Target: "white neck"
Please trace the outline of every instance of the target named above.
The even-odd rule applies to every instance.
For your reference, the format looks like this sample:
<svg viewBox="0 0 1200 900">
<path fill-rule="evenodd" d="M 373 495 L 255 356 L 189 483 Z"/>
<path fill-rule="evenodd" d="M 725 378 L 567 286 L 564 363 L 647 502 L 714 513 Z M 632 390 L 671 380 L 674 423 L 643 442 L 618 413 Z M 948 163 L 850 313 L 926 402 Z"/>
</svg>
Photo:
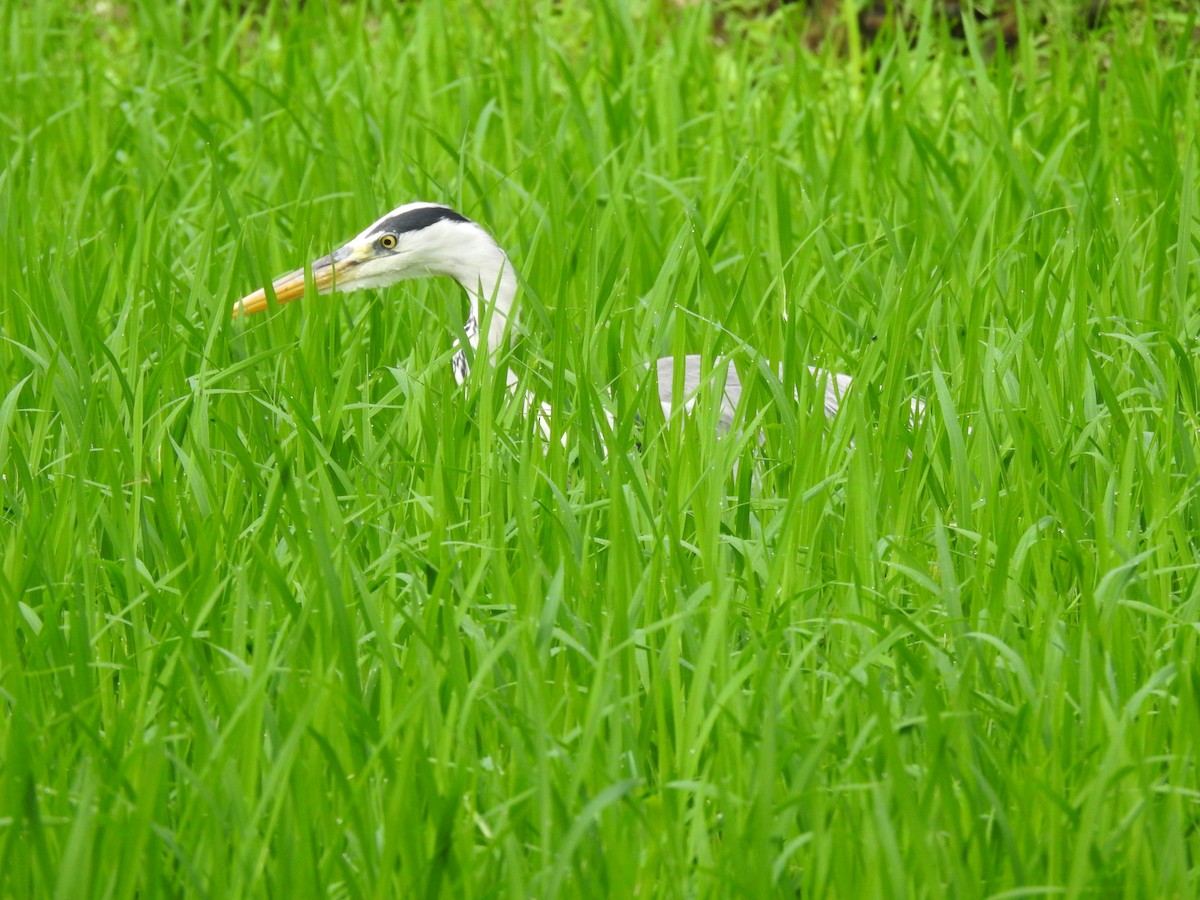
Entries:
<svg viewBox="0 0 1200 900">
<path fill-rule="evenodd" d="M 517 282 L 514 270 L 504 251 L 481 229 L 473 226 L 469 249 L 460 245 L 457 253 L 435 272 L 453 277 L 466 291 L 471 305 L 464 332 L 476 356 L 487 356 L 499 348 L 503 340 L 508 320 L 512 314 L 517 288 Z M 465 379 L 469 369 L 465 353 L 461 349 L 456 353 L 453 363 L 455 375 L 461 383 Z M 481 325 L 487 319 L 488 324 L 487 334 L 480 338 Z"/>
</svg>

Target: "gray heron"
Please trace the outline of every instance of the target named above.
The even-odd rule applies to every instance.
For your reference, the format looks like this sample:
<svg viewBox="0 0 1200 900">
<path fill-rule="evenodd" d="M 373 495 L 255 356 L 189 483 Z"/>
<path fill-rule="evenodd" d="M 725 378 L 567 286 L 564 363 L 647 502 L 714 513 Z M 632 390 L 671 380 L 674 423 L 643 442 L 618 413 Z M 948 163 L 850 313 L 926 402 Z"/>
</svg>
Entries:
<svg viewBox="0 0 1200 900">
<path fill-rule="evenodd" d="M 312 262 L 308 268 L 317 293 L 343 292 L 387 286 L 403 280 L 441 276 L 451 277 L 464 288 L 471 302 L 463 332 L 472 349 L 470 356 L 458 343 L 452 359 L 453 373 L 460 384 L 467 380 L 470 359 L 487 358 L 501 346 L 519 283 L 506 253 L 483 227 L 445 205 L 416 201 L 388 212 L 339 249 Z M 809 366 L 810 373 L 824 388 L 824 412 L 834 416 L 852 381 L 850 376 Z M 666 418 L 677 408 L 675 357 L 659 358 L 655 373 L 659 400 Z M 683 357 L 681 404 L 687 409 L 692 408 L 705 377 L 699 354 Z M 718 425 L 723 431 L 729 429 L 743 388 L 736 369 L 731 363 L 727 369 Z M 305 296 L 307 269 L 301 268 L 275 279 L 270 288 L 280 305 Z M 268 291 L 262 287 L 233 304 L 234 317 L 268 309 Z M 516 381 L 512 372 L 506 377 L 510 388 Z M 919 414 L 921 403 L 913 400 L 913 411 Z M 487 322 L 486 334 L 481 334 L 480 324 Z"/>
</svg>

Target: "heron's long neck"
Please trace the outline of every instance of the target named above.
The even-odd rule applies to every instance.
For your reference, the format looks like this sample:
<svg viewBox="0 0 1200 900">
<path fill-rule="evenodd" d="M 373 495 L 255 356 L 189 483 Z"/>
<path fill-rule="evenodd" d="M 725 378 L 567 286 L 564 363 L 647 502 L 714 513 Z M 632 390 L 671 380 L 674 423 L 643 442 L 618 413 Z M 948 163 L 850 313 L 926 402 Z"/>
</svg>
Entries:
<svg viewBox="0 0 1200 900">
<path fill-rule="evenodd" d="M 470 311 L 463 330 L 476 357 L 488 355 L 499 347 L 503 339 L 507 322 L 512 312 L 517 286 L 517 281 L 511 264 L 503 250 L 481 230 L 466 253 L 459 253 L 452 264 L 448 265 L 445 272 L 459 282 L 466 291 L 470 300 Z M 454 373 L 460 382 L 465 381 L 470 366 L 465 351 L 460 348 L 453 358 Z M 481 337 L 481 324 L 486 320 L 488 324 L 487 333 Z"/>
</svg>

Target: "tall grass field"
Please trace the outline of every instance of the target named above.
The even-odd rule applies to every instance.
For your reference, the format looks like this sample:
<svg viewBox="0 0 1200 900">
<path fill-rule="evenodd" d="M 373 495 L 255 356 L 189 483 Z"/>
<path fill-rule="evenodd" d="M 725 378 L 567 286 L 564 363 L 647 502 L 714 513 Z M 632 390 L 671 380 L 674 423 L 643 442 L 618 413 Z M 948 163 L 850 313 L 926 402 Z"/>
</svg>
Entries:
<svg viewBox="0 0 1200 900">
<path fill-rule="evenodd" d="M 1003 40 L 987 5 L 945 17 L 940 1 L 900 3 L 876 35 L 859 29 L 858 4 L 780 4 L 520 0 L 101 3 L 0 0 L 0 895 L 6 898 L 1197 897 L 1200 878 L 1200 24 L 1187 3 L 1112 3 L 1092 22 L 1066 2 L 1011 4 L 1016 40 Z M 454 282 L 430 280 L 301 300 L 254 317 L 230 317 L 239 297 L 335 248 L 392 208 L 417 199 L 446 203 L 489 228 L 520 272 L 519 318 L 498 360 L 457 385 L 450 364 L 468 302 Z M 663 415 L 646 362 L 698 352 L 713 378 L 689 414 Z M 827 420 L 809 364 L 856 377 L 836 417 Z M 731 430 L 717 429 L 723 358 L 736 362 L 745 388 Z"/>
</svg>

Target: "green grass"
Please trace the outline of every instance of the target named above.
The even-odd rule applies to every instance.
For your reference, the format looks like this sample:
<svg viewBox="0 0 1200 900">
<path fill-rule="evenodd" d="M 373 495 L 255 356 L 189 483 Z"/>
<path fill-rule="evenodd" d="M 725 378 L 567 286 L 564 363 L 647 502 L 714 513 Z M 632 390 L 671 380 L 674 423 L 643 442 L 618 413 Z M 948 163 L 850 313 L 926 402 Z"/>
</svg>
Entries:
<svg viewBox="0 0 1200 900">
<path fill-rule="evenodd" d="M 0 891 L 10 897 L 962 896 L 1195 896 L 1200 890 L 1200 475 L 1200 175 L 1200 80 L 1191 19 L 1118 12 L 1091 34 L 1061 16 L 1023 19 L 1020 44 L 996 55 L 977 26 L 959 42 L 918 2 L 908 28 L 854 52 L 806 51 L 799 9 L 749 19 L 666 3 L 510 2 L 64 4 L 7 2 L 0 10 Z M 336 246 L 389 208 L 417 198 L 448 202 L 489 226 L 527 282 L 509 364 L 556 409 L 550 446 L 493 372 L 479 367 L 465 396 L 447 366 L 464 301 L 453 284 L 427 283 L 299 303 L 257 319 L 230 321 L 231 302 L 272 277 Z M 680 351 L 732 355 L 748 374 L 740 428 L 717 440 L 712 397 L 688 420 L 662 421 L 639 363 Z M 808 360 L 858 375 L 860 382 L 832 424 L 815 408 Z M 928 416 L 910 429 L 906 400 L 925 396 Z"/>
</svg>

